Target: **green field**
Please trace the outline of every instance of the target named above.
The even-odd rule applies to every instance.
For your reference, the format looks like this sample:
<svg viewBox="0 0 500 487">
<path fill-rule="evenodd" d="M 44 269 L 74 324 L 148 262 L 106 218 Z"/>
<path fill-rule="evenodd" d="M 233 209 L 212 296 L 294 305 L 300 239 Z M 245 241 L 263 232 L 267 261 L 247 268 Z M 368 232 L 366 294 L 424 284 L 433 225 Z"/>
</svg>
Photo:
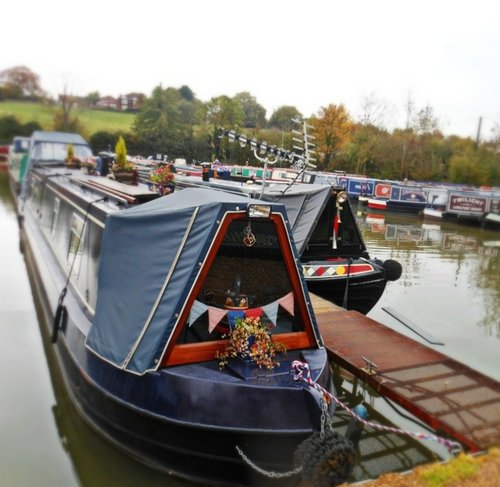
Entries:
<svg viewBox="0 0 500 487">
<path fill-rule="evenodd" d="M 75 111 L 86 135 L 89 136 L 98 131 L 103 130 L 111 132 L 122 131 L 126 132 L 130 130 L 135 118 L 135 114 L 125 113 L 119 113 L 108 111 L 81 109 Z M 2 101 L 0 104 L 0 117 L 10 115 L 14 116 L 22 123 L 26 123 L 32 121 L 38 122 L 44 130 L 53 130 L 53 112 L 57 107 L 45 105 L 39 103 L 8 101 Z"/>
</svg>

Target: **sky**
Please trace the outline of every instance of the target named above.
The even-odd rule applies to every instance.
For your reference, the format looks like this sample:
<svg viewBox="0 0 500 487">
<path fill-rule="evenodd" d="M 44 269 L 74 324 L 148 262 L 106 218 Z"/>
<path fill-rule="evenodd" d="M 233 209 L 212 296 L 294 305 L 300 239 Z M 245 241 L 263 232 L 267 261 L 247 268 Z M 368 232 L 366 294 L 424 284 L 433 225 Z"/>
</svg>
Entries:
<svg viewBox="0 0 500 487">
<path fill-rule="evenodd" d="M 481 118 L 480 139 L 491 139 L 493 127 L 500 125 L 500 2 L 496 0 L 398 0 L 255 0 L 246 2 L 235 0 L 120 0 L 87 0 L 80 2 L 65 0 L 7 0 L 0 8 L 1 29 L 0 70 L 21 65 L 26 66 L 39 75 L 42 87 L 53 96 L 63 92 L 83 96 L 93 91 L 112 96 L 132 92 L 141 92 L 149 96 L 155 86 L 189 86 L 200 100 L 207 101 L 216 96 L 248 91 L 266 108 L 268 117 L 280 106 L 293 105 L 306 117 L 331 104 L 343 104 L 355 120 L 362 116 L 364 101 L 369 98 L 386 107 L 384 122 L 387 129 L 406 125 L 406 105 L 410 99 L 415 111 L 431 106 L 444 134 L 476 137 Z"/>
</svg>

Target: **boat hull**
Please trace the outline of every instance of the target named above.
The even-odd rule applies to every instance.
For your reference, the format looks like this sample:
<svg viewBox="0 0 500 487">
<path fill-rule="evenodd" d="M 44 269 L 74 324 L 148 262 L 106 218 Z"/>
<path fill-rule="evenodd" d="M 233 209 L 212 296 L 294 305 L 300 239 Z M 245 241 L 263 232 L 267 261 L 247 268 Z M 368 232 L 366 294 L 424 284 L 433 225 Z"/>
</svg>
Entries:
<svg viewBox="0 0 500 487">
<path fill-rule="evenodd" d="M 369 209 L 380 211 L 384 211 L 404 213 L 410 213 L 417 214 L 423 210 L 426 206 L 426 202 L 420 202 L 387 200 L 369 199 L 367 205 Z"/>
<path fill-rule="evenodd" d="M 79 297 L 69 286 L 65 301 L 67 318 L 55 344 L 57 361 L 72 402 L 85 421 L 99 433 L 129 455 L 156 469 L 209 485 L 265 485 L 265 479 L 243 461 L 236 450 L 237 446 L 255 463 L 266 470 L 282 472 L 294 469 L 294 452 L 300 443 L 320 428 L 321 394 L 316 390 L 295 382 L 290 372 L 290 361 L 300 359 L 309 363 L 314 380 L 332 390 L 327 357 L 324 348 L 289 352 L 278 370 L 266 373 L 257 369 L 250 380 L 220 369 L 215 361 L 168 367 L 142 375 L 131 374 L 109 364 L 87 349 L 85 345 L 86 332 L 90 325 Z M 43 308 L 44 321 L 41 328 L 45 341 L 50 341 L 55 306 L 64 278 L 46 240 L 37 225 L 36 218 L 28 212 L 25 216 L 21 234 L 27 267 L 34 283 L 33 288 Z M 288 479 L 285 485 L 294 485 L 295 480 Z"/>
<path fill-rule="evenodd" d="M 366 315 L 376 304 L 384 292 L 387 282 L 385 277 L 383 271 L 375 271 L 364 276 L 353 276 L 348 279 L 346 277 L 341 279 L 306 279 L 309 291 L 341 307 L 344 307 L 349 310 L 354 310 Z M 348 287 L 346 294 L 346 286 Z"/>
</svg>

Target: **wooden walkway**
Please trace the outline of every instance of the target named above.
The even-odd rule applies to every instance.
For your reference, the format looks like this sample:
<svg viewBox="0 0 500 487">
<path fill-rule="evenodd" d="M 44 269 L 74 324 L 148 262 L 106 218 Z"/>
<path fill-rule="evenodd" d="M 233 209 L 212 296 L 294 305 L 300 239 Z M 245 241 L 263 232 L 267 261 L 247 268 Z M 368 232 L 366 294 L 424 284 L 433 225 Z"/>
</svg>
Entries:
<svg viewBox="0 0 500 487">
<path fill-rule="evenodd" d="M 357 312 L 345 310 L 313 296 L 313 303 L 318 323 L 328 354 L 333 361 L 367 383 L 382 395 L 392 400 L 432 427 L 438 435 L 453 437 L 473 452 L 500 445 L 500 383 L 476 371 Z M 363 357 L 377 365 L 372 372 Z"/>
</svg>

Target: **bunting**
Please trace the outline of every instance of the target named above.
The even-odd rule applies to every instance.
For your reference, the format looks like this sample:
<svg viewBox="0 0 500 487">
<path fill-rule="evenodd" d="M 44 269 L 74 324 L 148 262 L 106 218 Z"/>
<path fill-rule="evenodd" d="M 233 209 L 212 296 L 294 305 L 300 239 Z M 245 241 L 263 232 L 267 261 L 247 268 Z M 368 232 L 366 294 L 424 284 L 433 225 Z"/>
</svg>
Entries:
<svg viewBox="0 0 500 487">
<path fill-rule="evenodd" d="M 222 309 L 214 307 L 207 307 L 208 308 L 209 322 L 209 328 L 208 326 L 209 333 L 213 333 L 212 332 L 221 320 L 226 316 L 227 312 L 227 310 Z"/>
<path fill-rule="evenodd" d="M 227 316 L 230 327 L 233 328 L 236 319 L 245 317 L 261 317 L 265 314 L 274 327 L 276 324 L 278 312 L 280 306 L 287 311 L 290 315 L 294 316 L 294 299 L 293 292 L 292 292 L 267 305 L 259 308 L 252 308 L 244 310 L 228 310 L 206 305 L 199 301 L 195 300 L 191 309 L 187 326 L 191 326 L 203 313 L 208 312 L 208 319 L 209 323 L 208 328 L 210 334 L 214 330 L 223 318 Z"/>
</svg>

